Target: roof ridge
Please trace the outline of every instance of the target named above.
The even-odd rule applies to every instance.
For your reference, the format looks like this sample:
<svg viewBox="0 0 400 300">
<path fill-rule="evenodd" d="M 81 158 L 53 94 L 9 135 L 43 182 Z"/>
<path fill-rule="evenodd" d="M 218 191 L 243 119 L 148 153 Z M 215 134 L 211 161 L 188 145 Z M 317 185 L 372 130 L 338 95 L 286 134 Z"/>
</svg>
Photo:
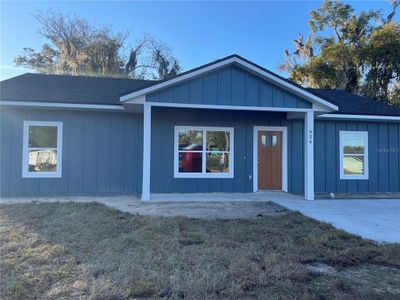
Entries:
<svg viewBox="0 0 400 300">
<path fill-rule="evenodd" d="M 12 77 L 4 80 L 2 81 L 18 78 L 18 77 L 30 75 L 35 76 L 63 77 L 70 78 L 79 78 L 98 79 L 117 80 L 138 81 L 154 82 L 158 82 L 157 80 L 143 79 L 130 78 L 116 77 L 99 76 L 81 75 L 60 74 L 37 73 L 31 72 L 26 72 L 26 73 Z"/>
</svg>

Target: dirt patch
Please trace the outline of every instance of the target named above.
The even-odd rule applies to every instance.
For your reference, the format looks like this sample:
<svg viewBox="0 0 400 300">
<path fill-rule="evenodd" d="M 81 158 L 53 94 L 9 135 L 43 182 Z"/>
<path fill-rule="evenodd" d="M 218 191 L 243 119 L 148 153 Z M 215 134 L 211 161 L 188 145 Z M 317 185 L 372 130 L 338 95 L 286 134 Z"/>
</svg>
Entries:
<svg viewBox="0 0 400 300">
<path fill-rule="evenodd" d="M 267 201 L 264 202 L 258 201 L 219 202 L 216 201 L 212 202 L 137 202 L 129 205 L 129 213 L 153 216 L 161 216 L 170 217 L 183 216 L 191 218 L 210 219 L 247 219 L 283 215 L 288 213 L 288 210 L 274 203 Z"/>
</svg>

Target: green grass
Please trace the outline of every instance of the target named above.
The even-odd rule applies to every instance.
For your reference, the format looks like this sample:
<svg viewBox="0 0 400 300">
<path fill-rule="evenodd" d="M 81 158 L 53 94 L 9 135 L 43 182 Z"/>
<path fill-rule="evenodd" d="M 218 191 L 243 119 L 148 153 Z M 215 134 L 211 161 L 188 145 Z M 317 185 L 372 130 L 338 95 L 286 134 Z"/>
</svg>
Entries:
<svg viewBox="0 0 400 300">
<path fill-rule="evenodd" d="M 170 218 L 135 216 L 120 212 L 95 203 L 34 203 L 24 204 L 0 205 L 1 238 L 0 243 L 1 299 L 56 299 L 61 298 L 118 299 L 151 297 L 192 298 L 247 298 L 251 297 L 280 299 L 367 299 L 400 297 L 400 244 L 379 246 L 336 229 L 331 226 L 307 218 L 298 213 L 248 220 L 202 220 L 179 217 Z M 313 263 L 323 263 L 334 267 L 341 272 L 329 274 L 311 272 L 307 266 Z M 359 270 L 356 276 L 345 276 L 344 270 Z"/>
</svg>

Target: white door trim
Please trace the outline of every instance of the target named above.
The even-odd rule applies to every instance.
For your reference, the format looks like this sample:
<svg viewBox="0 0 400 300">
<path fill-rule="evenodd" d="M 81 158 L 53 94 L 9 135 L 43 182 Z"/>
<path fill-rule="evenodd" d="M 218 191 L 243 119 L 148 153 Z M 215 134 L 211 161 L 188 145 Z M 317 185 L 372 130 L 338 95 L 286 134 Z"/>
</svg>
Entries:
<svg viewBox="0 0 400 300">
<path fill-rule="evenodd" d="M 258 158 L 258 131 L 278 131 L 282 132 L 282 191 L 287 193 L 288 189 L 288 154 L 287 131 L 287 127 L 277 126 L 254 126 L 253 135 L 253 192 L 258 192 L 258 162 L 257 164 Z"/>
</svg>

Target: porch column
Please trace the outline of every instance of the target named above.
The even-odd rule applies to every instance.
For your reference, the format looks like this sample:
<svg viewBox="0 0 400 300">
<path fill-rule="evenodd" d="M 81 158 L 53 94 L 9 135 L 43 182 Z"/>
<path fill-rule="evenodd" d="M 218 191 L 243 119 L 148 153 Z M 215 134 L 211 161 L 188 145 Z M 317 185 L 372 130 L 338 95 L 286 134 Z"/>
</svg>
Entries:
<svg viewBox="0 0 400 300">
<path fill-rule="evenodd" d="M 313 110 L 308 110 L 305 115 L 304 127 L 305 131 L 305 143 L 304 152 L 305 156 L 304 163 L 304 181 L 305 185 L 304 189 L 305 199 L 308 200 L 314 200 L 314 143 L 313 139 L 314 125 L 314 114 Z"/>
<path fill-rule="evenodd" d="M 143 165 L 142 188 L 142 195 L 141 200 L 150 200 L 150 171 L 151 161 L 150 163 L 151 157 L 151 104 L 144 104 L 143 125 Z"/>
</svg>

